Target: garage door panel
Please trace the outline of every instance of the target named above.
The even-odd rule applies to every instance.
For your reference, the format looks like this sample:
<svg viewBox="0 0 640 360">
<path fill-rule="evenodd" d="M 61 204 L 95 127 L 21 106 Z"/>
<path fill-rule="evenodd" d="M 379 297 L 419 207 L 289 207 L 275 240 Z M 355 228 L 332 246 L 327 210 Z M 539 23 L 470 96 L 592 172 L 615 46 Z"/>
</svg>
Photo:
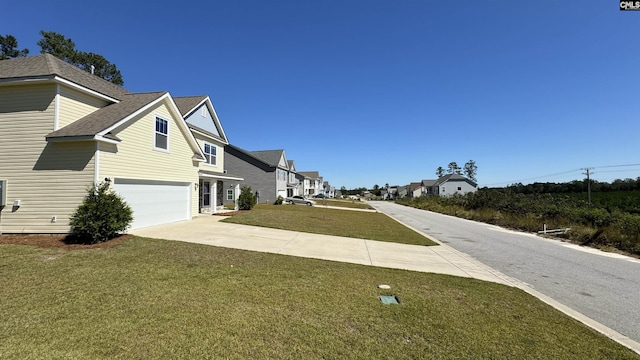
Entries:
<svg viewBox="0 0 640 360">
<path fill-rule="evenodd" d="M 190 218 L 190 183 L 173 183 L 165 184 L 157 182 L 125 181 L 116 179 L 114 183 L 114 189 L 129 205 L 132 209 L 134 219 L 132 223 L 132 229 L 185 220 Z"/>
</svg>

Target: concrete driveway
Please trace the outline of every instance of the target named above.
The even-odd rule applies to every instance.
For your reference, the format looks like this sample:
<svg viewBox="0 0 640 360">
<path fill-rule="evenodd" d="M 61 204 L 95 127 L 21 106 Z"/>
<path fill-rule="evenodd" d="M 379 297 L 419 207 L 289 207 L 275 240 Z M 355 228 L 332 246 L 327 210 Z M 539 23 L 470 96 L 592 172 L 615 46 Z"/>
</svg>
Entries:
<svg viewBox="0 0 640 360">
<path fill-rule="evenodd" d="M 202 216 L 193 220 L 150 227 L 130 232 L 138 236 L 203 244 L 223 247 L 287 255 L 407 270 L 445 274 L 472 278 L 515 286 L 514 280 L 490 268 L 468 256 L 446 245 L 432 246 L 409 245 L 369 240 L 314 234 L 219 222 L 224 216 Z"/>
</svg>

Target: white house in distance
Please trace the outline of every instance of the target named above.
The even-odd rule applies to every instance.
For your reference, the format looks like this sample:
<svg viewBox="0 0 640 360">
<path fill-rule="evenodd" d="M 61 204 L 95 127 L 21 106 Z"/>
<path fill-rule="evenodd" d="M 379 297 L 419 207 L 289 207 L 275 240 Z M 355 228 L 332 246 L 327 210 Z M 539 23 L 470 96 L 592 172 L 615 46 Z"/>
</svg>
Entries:
<svg viewBox="0 0 640 360">
<path fill-rule="evenodd" d="M 423 180 L 420 182 L 414 182 L 407 186 L 408 189 L 407 196 L 412 197 L 417 197 L 425 195 L 446 196 L 450 196 L 456 194 L 463 195 L 467 193 L 472 193 L 477 191 L 477 183 L 459 174 L 447 174 L 435 180 Z"/>
</svg>

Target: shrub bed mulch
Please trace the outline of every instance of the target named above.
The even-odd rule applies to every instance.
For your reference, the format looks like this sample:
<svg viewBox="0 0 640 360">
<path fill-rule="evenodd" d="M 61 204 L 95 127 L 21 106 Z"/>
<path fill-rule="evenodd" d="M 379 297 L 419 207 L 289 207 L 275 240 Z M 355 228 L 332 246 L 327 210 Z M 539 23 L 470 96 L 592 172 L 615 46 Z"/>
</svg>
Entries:
<svg viewBox="0 0 640 360">
<path fill-rule="evenodd" d="M 62 248 L 68 250 L 97 249 L 95 248 L 107 248 L 119 245 L 125 240 L 133 236 L 126 234 L 115 238 L 108 241 L 89 245 L 68 243 L 66 239 L 66 235 L 56 234 L 7 234 L 5 235 L 0 235 L 0 244 L 29 245 L 45 248 Z"/>
</svg>

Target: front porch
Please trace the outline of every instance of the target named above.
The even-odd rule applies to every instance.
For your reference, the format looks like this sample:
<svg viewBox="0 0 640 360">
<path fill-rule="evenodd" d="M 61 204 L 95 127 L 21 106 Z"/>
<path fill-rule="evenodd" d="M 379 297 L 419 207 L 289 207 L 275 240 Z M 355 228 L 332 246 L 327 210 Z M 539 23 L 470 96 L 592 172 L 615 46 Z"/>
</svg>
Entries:
<svg viewBox="0 0 640 360">
<path fill-rule="evenodd" d="M 214 174 L 201 171 L 199 174 L 199 182 L 198 186 L 199 192 L 199 204 L 198 209 L 200 214 L 214 214 L 225 210 L 225 205 L 234 210 L 238 210 L 238 199 L 240 192 L 240 181 L 244 180 L 243 178 L 231 176 L 224 174 Z"/>
</svg>

